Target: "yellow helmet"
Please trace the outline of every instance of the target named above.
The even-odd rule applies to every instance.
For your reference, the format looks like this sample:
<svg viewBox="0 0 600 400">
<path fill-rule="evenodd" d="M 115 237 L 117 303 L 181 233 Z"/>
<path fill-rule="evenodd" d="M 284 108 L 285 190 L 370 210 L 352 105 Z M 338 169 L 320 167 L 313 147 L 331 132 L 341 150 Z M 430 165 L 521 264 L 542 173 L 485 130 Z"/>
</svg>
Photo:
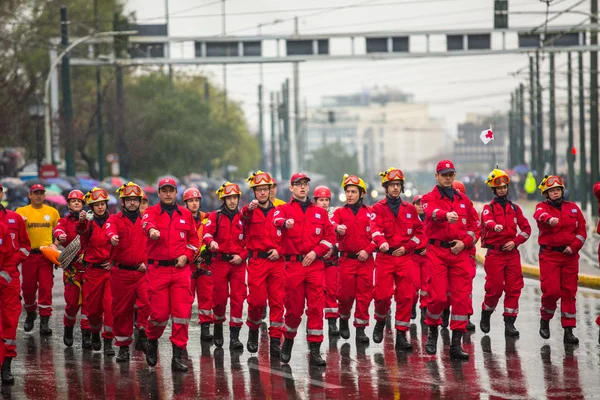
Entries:
<svg viewBox="0 0 600 400">
<path fill-rule="evenodd" d="M 352 175 L 344 174 L 342 183 L 342 187 L 345 191 L 345 187 L 353 185 L 356 186 L 360 188 L 366 193 L 367 188 L 366 184 L 363 179 L 355 175 Z"/>
<path fill-rule="evenodd" d="M 253 188 L 257 186 L 266 185 L 272 186 L 274 182 L 270 174 L 259 170 L 258 171 L 254 173 L 245 180 L 249 183 L 250 188 Z"/>
<path fill-rule="evenodd" d="M 491 188 L 496 188 L 510 184 L 510 178 L 506 172 L 502 170 L 498 169 L 494 169 L 488 176 L 485 182 Z"/>
<path fill-rule="evenodd" d="M 241 191 L 239 185 L 229 182 L 225 182 L 216 192 L 218 195 L 219 200 L 223 199 L 223 198 L 235 195 L 241 195 Z"/>
<path fill-rule="evenodd" d="M 117 189 L 116 193 L 119 194 L 119 199 L 133 197 L 138 197 L 142 198 L 143 196 L 143 192 L 142 188 L 138 185 L 130 181 L 130 182 L 127 183 L 122 185 L 121 187 Z"/>
<path fill-rule="evenodd" d="M 559 187 L 563 189 L 564 192 L 565 188 L 563 181 L 561 177 L 556 175 L 546 175 L 538 187 L 538 190 L 539 188 L 542 194 L 543 194 L 550 189 Z"/>
<path fill-rule="evenodd" d="M 382 177 L 381 182 L 382 186 L 383 185 L 388 182 L 391 181 L 397 180 L 404 181 L 405 179 L 403 172 L 399 169 L 392 167 L 391 167 L 385 171 L 383 171 L 378 175 Z"/>
<path fill-rule="evenodd" d="M 108 202 L 109 200 L 109 196 L 106 190 L 102 188 L 96 187 L 95 187 L 88 191 L 84 198 L 86 202 L 86 204 L 90 205 L 94 203 L 97 203 L 105 201 Z"/>
</svg>

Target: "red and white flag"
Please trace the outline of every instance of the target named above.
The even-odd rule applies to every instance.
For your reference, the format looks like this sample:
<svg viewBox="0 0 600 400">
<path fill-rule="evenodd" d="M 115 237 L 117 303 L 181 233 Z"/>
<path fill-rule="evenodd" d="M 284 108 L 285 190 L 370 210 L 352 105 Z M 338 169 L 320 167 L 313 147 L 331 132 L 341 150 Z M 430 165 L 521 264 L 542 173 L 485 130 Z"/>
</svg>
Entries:
<svg viewBox="0 0 600 400">
<path fill-rule="evenodd" d="M 488 129 L 481 132 L 480 137 L 481 141 L 486 145 L 492 140 L 494 140 L 494 135 L 492 129 Z"/>
</svg>

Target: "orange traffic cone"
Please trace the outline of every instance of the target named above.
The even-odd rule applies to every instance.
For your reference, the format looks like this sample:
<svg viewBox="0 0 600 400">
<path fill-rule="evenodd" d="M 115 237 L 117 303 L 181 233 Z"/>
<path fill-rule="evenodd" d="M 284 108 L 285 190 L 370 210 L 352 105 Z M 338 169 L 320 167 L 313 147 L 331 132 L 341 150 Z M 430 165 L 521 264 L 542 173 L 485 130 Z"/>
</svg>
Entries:
<svg viewBox="0 0 600 400">
<path fill-rule="evenodd" d="M 40 249 L 43 255 L 55 265 L 60 265 L 59 258 L 61 254 L 61 251 L 49 246 L 41 246 Z"/>
</svg>

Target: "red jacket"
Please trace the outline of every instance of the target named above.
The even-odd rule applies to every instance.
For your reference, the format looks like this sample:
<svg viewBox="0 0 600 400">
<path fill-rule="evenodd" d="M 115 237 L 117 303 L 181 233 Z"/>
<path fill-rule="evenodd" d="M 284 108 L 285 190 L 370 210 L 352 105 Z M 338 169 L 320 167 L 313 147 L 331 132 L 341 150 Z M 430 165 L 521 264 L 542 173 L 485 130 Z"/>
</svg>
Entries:
<svg viewBox="0 0 600 400">
<path fill-rule="evenodd" d="M 79 216 L 70 213 L 67 216 L 60 218 L 54 230 L 54 237 L 58 238 L 59 235 L 66 234 L 67 238 L 63 245 L 64 246 L 68 246 L 76 237 L 78 235 L 77 230 L 79 222 Z M 75 258 L 74 262 L 79 259 L 79 254 L 83 253 L 83 247 Z"/>
<path fill-rule="evenodd" d="M 160 233 L 160 238 L 156 240 L 147 238 L 147 258 L 154 260 L 173 260 L 183 255 L 187 256 L 190 263 L 200 244 L 195 221 L 191 212 L 187 208 L 177 205 L 171 216 L 161 208 L 160 203 L 147 208 L 142 219 L 142 226 L 145 234 L 149 235 L 150 229 L 157 229 Z"/>
<path fill-rule="evenodd" d="M 244 224 L 247 239 L 246 248 L 248 251 L 259 252 L 266 252 L 276 248 L 278 254 L 281 250 L 281 229 L 276 228 L 273 223 L 273 216 L 277 208 L 271 206 L 266 216 L 260 206 L 253 210 L 249 210 L 248 205 L 242 208 L 241 212 L 242 220 Z"/>
<path fill-rule="evenodd" d="M 350 207 L 346 206 L 338 208 L 334 211 L 332 218 L 332 223 L 335 230 L 340 225 L 345 225 L 347 229 L 344 235 L 337 235 L 339 251 L 343 252 L 356 253 L 363 250 L 370 254 L 376 250 L 377 246 L 372 238 L 381 234 L 375 222 L 375 214 L 371 207 L 363 204 L 355 215 Z"/>
<path fill-rule="evenodd" d="M 105 236 L 110 243 L 111 238 L 115 236 L 119 237 L 118 245 L 113 247 L 111 261 L 128 266 L 133 266 L 148 262 L 147 261 L 146 249 L 147 245 L 146 240 L 142 227 L 142 220 L 141 216 L 135 220 L 135 224 L 126 216 L 122 213 L 118 213 L 110 216 L 105 226 Z"/>
<path fill-rule="evenodd" d="M 13 211 L 7 210 L 2 206 L 0 204 L 0 223 L 3 223 L 8 229 L 9 235 L 11 238 L 13 250 L 10 257 L 6 259 L 4 269 L 6 270 L 10 270 L 11 276 L 18 277 L 19 273 L 17 267 L 20 264 L 27 258 L 31 250 L 31 246 L 29 236 L 27 232 L 25 223 L 22 216 Z"/>
<path fill-rule="evenodd" d="M 233 254 L 238 255 L 244 260 L 247 258 L 248 254 L 245 248 L 246 240 L 241 212 L 237 212 L 231 219 L 219 210 L 210 214 L 207 222 L 203 229 L 203 241 L 208 247 L 214 241 L 218 242 L 219 248 L 216 253 L 223 254 Z"/>
<path fill-rule="evenodd" d="M 80 236 L 81 249 L 84 255 L 84 262 L 91 264 L 99 264 L 110 260 L 112 247 L 106 237 L 105 230 L 108 222 L 106 222 L 101 226 L 96 219 L 89 221 L 87 219 L 78 223 L 77 230 Z"/>
<path fill-rule="evenodd" d="M 12 253 L 14 253 L 14 249 L 12 245 L 12 241 L 9 229 L 6 225 L 0 222 L 0 277 L 10 284 L 11 276 L 6 276 L 6 274 L 11 275 L 11 272 L 6 270 L 6 262 L 12 257 Z M 0 287 L 3 286 L 5 285 L 0 285 Z"/>
<path fill-rule="evenodd" d="M 289 203 L 279 206 L 275 212 L 273 222 L 276 227 L 282 229 L 282 255 L 305 255 L 314 250 L 318 257 L 323 257 L 328 251 L 332 249 L 336 240 L 334 228 L 329 218 L 327 211 L 313 203 L 309 204 L 305 212 L 298 200 L 294 199 Z M 288 219 L 294 220 L 294 226 L 290 229 L 285 228 L 285 224 Z"/>
<path fill-rule="evenodd" d="M 576 203 L 564 201 L 560 210 L 545 201 L 537 205 L 534 214 L 539 230 L 538 241 L 539 245 L 556 247 L 569 246 L 573 252 L 578 252 L 583 246 L 587 238 L 586 227 L 586 222 L 582 213 Z M 559 218 L 559 223 L 553 227 L 547 223 L 553 217 Z"/>
<path fill-rule="evenodd" d="M 593 192 L 598 201 L 598 214 L 600 217 L 600 182 L 598 182 L 594 184 L 593 188 Z M 598 222 L 597 231 L 596 231 L 599 235 L 600 233 L 600 219 Z"/>
<path fill-rule="evenodd" d="M 425 233 L 428 239 L 448 242 L 459 240 L 463 242 L 467 248 L 474 246 L 477 239 L 476 233 L 478 225 L 478 220 L 475 216 L 472 203 L 468 197 L 463 193 L 455 192 L 453 201 L 442 195 L 436 185 L 432 191 L 423 196 L 421 200 L 426 216 L 424 224 L 425 228 Z M 450 224 L 446 218 L 446 214 L 453 211 L 460 217 L 456 223 Z"/>
<path fill-rule="evenodd" d="M 531 227 L 527 219 L 523 214 L 522 209 L 517 205 L 509 201 L 505 208 L 494 200 L 483 207 L 482 215 L 481 219 L 483 223 L 481 230 L 482 244 L 484 247 L 488 245 L 501 247 L 509 241 L 513 241 L 517 247 L 528 240 L 531 234 Z M 503 228 L 502 232 L 497 232 L 493 229 L 500 224 Z"/>
<path fill-rule="evenodd" d="M 383 237 L 379 235 L 375 235 L 373 239 L 378 245 L 387 242 L 391 250 L 401 247 L 405 248 L 406 254 L 413 251 L 424 242 L 423 229 L 423 225 L 418 216 L 415 206 L 408 202 L 402 201 L 398 209 L 397 217 L 390 208 L 388 202 L 387 197 L 374 205 L 373 210 L 375 214 L 375 222 L 378 231 L 382 233 Z"/>
</svg>

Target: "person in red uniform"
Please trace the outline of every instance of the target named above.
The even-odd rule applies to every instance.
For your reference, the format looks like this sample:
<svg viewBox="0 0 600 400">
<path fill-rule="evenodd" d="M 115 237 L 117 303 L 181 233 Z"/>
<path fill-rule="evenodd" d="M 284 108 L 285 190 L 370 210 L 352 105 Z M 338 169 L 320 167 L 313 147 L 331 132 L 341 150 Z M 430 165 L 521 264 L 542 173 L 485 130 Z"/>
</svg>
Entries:
<svg viewBox="0 0 600 400">
<path fill-rule="evenodd" d="M 197 252 L 193 261 L 190 265 L 191 273 L 192 271 L 191 286 L 192 296 L 197 297 L 199 323 L 201 327 L 201 341 L 209 342 L 213 340 L 213 336 L 210 333 L 210 327 L 214 319 L 212 309 L 213 285 L 211 267 L 204 258 L 201 252 Z M 184 191 L 183 198 L 186 208 L 192 212 L 199 238 L 203 236 L 204 225 L 207 221 L 207 213 L 200 211 L 202 195 L 199 189 L 195 188 L 189 188 Z"/>
<path fill-rule="evenodd" d="M 425 234 L 421 244 L 415 248 L 414 254 L 413 258 L 416 264 L 414 279 L 416 288 L 413 300 L 413 311 L 410 319 L 416 319 L 416 308 L 419 304 L 421 315 L 421 322 L 424 323 L 426 317 L 427 305 L 429 301 L 428 289 L 431 276 L 427 263 L 426 252 L 426 246 L 427 244 Z M 421 222 L 424 222 L 425 216 L 421 201 L 423 195 L 415 195 L 411 203 L 416 207 L 418 217 Z"/>
<path fill-rule="evenodd" d="M 486 273 L 485 296 L 482 306 L 482 315 L 480 323 L 481 330 L 485 333 L 490 332 L 490 318 L 500 298 L 504 292 L 504 310 L 505 336 L 519 336 L 519 332 L 514 326 L 519 310 L 519 298 L 524 285 L 522 273 L 520 253 L 518 247 L 527 241 L 531 234 L 531 227 L 519 206 L 508 199 L 510 178 L 503 170 L 494 169 L 488 177 L 486 183 L 494 193 L 494 199 L 483 207 L 482 216 L 482 247 L 488 249 L 485 260 L 484 267 Z"/>
<path fill-rule="evenodd" d="M 329 336 L 337 336 L 341 333 L 337 326 L 337 320 L 339 316 L 338 291 L 339 291 L 338 274 L 338 249 L 335 243 L 332 251 L 325 255 L 323 260 L 325 267 L 325 307 L 324 309 L 325 317 L 328 321 Z M 314 189 L 313 196 L 313 200 L 316 205 L 324 209 L 331 216 L 330 206 L 331 202 L 331 190 L 326 186 L 319 186 Z M 342 337 L 348 340 L 350 333 L 347 325 Z"/>
<path fill-rule="evenodd" d="M 476 240 L 477 221 L 474 216 L 472 203 L 464 193 L 457 192 L 451 185 L 457 173 L 451 160 L 443 160 L 437 163 L 435 177 L 438 183 L 431 192 L 423 196 L 422 203 L 426 215 L 425 224 L 425 233 L 428 239 L 427 256 L 431 277 L 429 292 L 431 296 L 427 311 L 426 323 L 429 327 L 426 349 L 427 354 L 435 354 L 437 350 L 438 327 L 441 323 L 442 312 L 449 290 L 452 310 L 450 328 L 453 332 L 450 353 L 451 359 L 468 360 L 469 356 L 462 348 L 462 337 L 467 325 L 472 293 L 472 263 L 468 248 L 473 246 Z"/>
<path fill-rule="evenodd" d="M 12 247 L 5 246 L 8 253 L 3 262 L 2 271 L 9 275 L 0 279 L 0 286 L 5 286 L 0 292 L 0 302 L 3 309 L 1 313 L 1 331 L 5 358 L 2 364 L 2 382 L 9 384 L 15 382 L 11 370 L 12 359 L 16 357 L 16 333 L 22 308 L 20 296 L 20 275 L 18 267 L 29 255 L 31 247 L 25 224 L 21 216 L 15 212 L 7 209 L 0 203 L 0 221 L 7 227 L 12 243 Z M 4 193 L 2 185 L 0 185 L 0 202 L 2 201 Z"/>
<path fill-rule="evenodd" d="M 268 298 L 270 323 L 269 331 L 270 343 L 270 354 L 275 357 L 280 357 L 280 350 L 283 324 L 284 302 L 285 291 L 284 284 L 284 259 L 280 257 L 281 245 L 281 230 L 276 228 L 273 224 L 274 206 L 270 200 L 269 195 L 272 178 L 267 172 L 257 171 L 248 178 L 249 185 L 254 193 L 255 199 L 247 205 L 243 207 L 241 212 L 247 239 L 246 248 L 248 252 L 248 315 L 247 324 L 250 330 L 247 346 L 248 351 L 255 354 L 258 350 L 259 329 Z"/>
<path fill-rule="evenodd" d="M 416 208 L 410 203 L 402 200 L 401 195 L 404 191 L 404 184 L 405 178 L 403 172 L 399 169 L 392 167 L 381 173 L 381 183 L 386 193 L 386 198 L 376 203 L 373 207 L 377 229 L 382 234 L 373 236 L 374 241 L 378 244 L 380 252 L 375 261 L 375 287 L 374 292 L 376 324 L 373 333 L 373 341 L 380 344 L 383 339 L 383 333 L 386 318 L 390 310 L 392 295 L 396 304 L 395 320 L 396 334 L 396 348 L 402 350 L 412 350 L 412 344 L 407 340 L 406 333 L 410 327 L 410 321 L 414 289 L 413 274 L 416 267 L 413 258 L 414 250 L 423 243 L 423 226 L 417 214 Z"/>
<path fill-rule="evenodd" d="M 339 262 L 339 278 L 340 286 L 338 294 L 340 306 L 340 332 L 345 339 L 349 338 L 349 324 L 350 314 L 353 304 L 356 298 L 356 306 L 354 316 L 354 326 L 356 330 L 356 342 L 365 344 L 370 342 L 364 331 L 369 324 L 369 307 L 373 298 L 373 273 L 375 266 L 373 255 L 377 247 L 372 237 L 381 235 L 374 221 L 375 215 L 373 209 L 362 202 L 366 192 L 366 185 L 363 179 L 355 175 L 344 175 L 342 185 L 346 198 L 346 204 L 333 212 L 332 222 L 338 238 L 340 255 Z"/>
<path fill-rule="evenodd" d="M 593 192 L 598 201 L 598 215 L 600 218 L 600 182 L 598 182 L 594 184 L 593 188 Z M 597 228 L 596 233 L 600 234 L 600 219 L 599 219 Z M 598 259 L 600 265 L 600 244 L 599 242 L 598 249 Z M 596 324 L 600 327 L 600 315 L 599 315 L 596 320 Z M 600 342 L 600 332 L 599 334 L 599 344 Z"/>
<path fill-rule="evenodd" d="M 171 341 L 173 348 L 173 356 L 171 366 L 174 371 L 186 372 L 189 368 L 183 362 L 182 355 L 188 340 L 188 329 L 193 299 L 191 291 L 191 275 L 188 265 L 199 248 L 199 240 L 193 216 L 189 210 L 176 204 L 177 188 L 174 178 L 162 178 L 158 184 L 159 204 L 148 207 L 143 217 L 143 230 L 148 237 L 147 246 L 147 281 L 150 309 L 151 313 L 147 325 L 146 334 L 149 340 L 146 358 L 148 365 L 155 366 L 158 361 L 157 354 L 158 340 L 162 335 L 170 317 L 172 317 Z"/>
<path fill-rule="evenodd" d="M 214 337 L 215 346 L 223 347 L 223 326 L 228 298 L 230 298 L 230 348 L 234 350 L 243 350 L 243 344 L 239 339 L 239 335 L 243 322 L 242 317 L 244 301 L 247 295 L 246 278 L 246 261 L 248 254 L 245 248 L 246 240 L 242 218 L 238 208 L 241 191 L 238 185 L 227 181 L 217 191 L 218 197 L 223 203 L 219 211 L 211 213 L 203 231 L 203 243 L 208 246 L 213 253 L 212 262 L 213 292 L 213 311 L 215 320 Z"/>
<path fill-rule="evenodd" d="M 80 236 L 81 247 L 83 254 L 83 263 L 86 267 L 83 279 L 84 283 L 82 288 L 85 306 L 92 335 L 92 348 L 97 351 L 101 349 L 100 332 L 104 326 L 102 334 L 104 341 L 104 354 L 108 356 L 116 355 L 112 346 L 113 330 L 112 299 L 110 282 L 111 256 L 111 246 L 106 237 L 106 225 L 109 215 L 107 209 L 109 197 L 105 189 L 95 187 L 85 195 L 86 202 L 93 212 L 93 217 L 89 222 L 84 211 L 80 212 L 77 232 Z"/>
<path fill-rule="evenodd" d="M 324 278 L 324 266 L 322 257 L 332 249 L 335 241 L 335 232 L 326 211 L 314 204 L 308 196 L 310 178 L 303 173 L 295 173 L 290 180 L 291 202 L 278 207 L 274 215 L 274 225 L 282 231 L 282 253 L 286 262 L 285 291 L 285 306 L 284 341 L 281 351 L 281 361 L 287 364 L 290 360 L 295 336 L 303 315 L 305 302 L 307 303 L 307 338 L 310 350 L 310 364 L 316 366 L 324 366 L 326 363 L 320 355 L 320 346 L 323 340 Z"/>
<path fill-rule="evenodd" d="M 142 198 L 142 188 L 132 181 L 120 187 L 117 192 L 121 201 L 122 212 L 109 216 L 105 229 L 105 234 L 107 239 L 113 247 L 111 254 L 111 260 L 113 264 L 110 277 L 110 284 L 112 296 L 112 311 L 114 322 L 115 345 L 120 348 L 116 362 L 127 362 L 130 358 L 129 347 L 133 340 L 134 311 L 137 303 L 137 316 L 138 340 L 136 344 L 136 350 L 145 352 L 148 346 L 146 328 L 149 312 L 147 284 L 145 275 L 147 258 L 146 253 L 146 242 L 142 226 L 141 216 L 139 209 Z"/>
<path fill-rule="evenodd" d="M 534 213 L 534 217 L 539 229 L 538 242 L 540 246 L 539 262 L 540 266 L 540 280 L 542 293 L 541 304 L 540 336 L 547 340 L 550 336 L 549 322 L 553 318 L 557 302 L 560 298 L 561 310 L 561 323 L 564 330 L 563 342 L 567 344 L 578 344 L 578 338 L 573 334 L 573 330 L 576 326 L 576 299 L 579 264 L 579 252 L 582 248 L 587 237 L 586 222 L 580 209 L 575 203 L 565 200 L 563 196 L 565 188 L 562 178 L 555 175 L 549 175 L 544 178 L 538 188 L 545 197 L 546 201 L 539 203 Z"/>
<path fill-rule="evenodd" d="M 82 314 L 80 322 L 80 326 L 82 331 L 83 349 L 91 349 L 91 332 L 88 319 L 83 304 L 83 296 L 82 292 L 84 271 L 84 267 L 78 260 L 82 253 L 80 249 L 80 252 L 66 269 L 63 269 L 63 275 L 65 307 L 65 313 L 63 319 L 64 330 L 63 339 L 64 344 L 68 347 L 73 346 L 73 333 L 78 313 L 81 309 Z M 79 215 L 83 208 L 84 200 L 84 194 L 79 190 L 72 190 L 67 197 L 69 214 L 64 217 L 60 218 L 54 230 L 54 235 L 62 245 L 66 247 L 78 236 L 77 231 L 77 227 L 79 223 Z"/>
<path fill-rule="evenodd" d="M 6 262 L 14 257 L 17 250 L 15 250 L 10 230 L 4 223 L 0 222 L 0 318 L 2 318 L 6 312 L 10 312 L 6 307 L 4 303 L 4 292 L 11 283 L 12 279 L 10 271 L 6 269 Z M 6 350 L 7 346 L 0 346 L 0 362 L 2 365 L 2 384 L 14 384 L 14 378 L 11 372 L 11 362 L 13 357 L 6 356 Z M 0 335 L 3 335 L 3 324 L 0 324 Z"/>
</svg>

